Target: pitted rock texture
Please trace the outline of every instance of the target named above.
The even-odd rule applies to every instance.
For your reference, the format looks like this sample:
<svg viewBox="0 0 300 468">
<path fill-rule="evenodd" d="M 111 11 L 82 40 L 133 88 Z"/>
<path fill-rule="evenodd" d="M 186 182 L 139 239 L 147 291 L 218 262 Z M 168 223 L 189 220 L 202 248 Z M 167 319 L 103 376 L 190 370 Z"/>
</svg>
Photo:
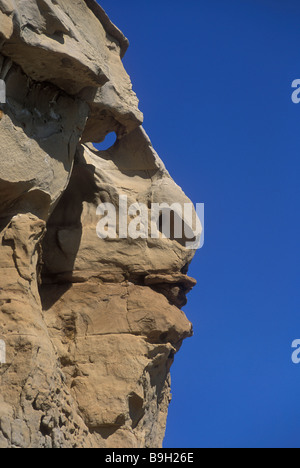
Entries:
<svg viewBox="0 0 300 468">
<path fill-rule="evenodd" d="M 5 80 L 7 101 L 0 108 L 0 338 L 6 345 L 6 362 L 0 365 L 0 448 L 124 448 L 161 447 L 165 432 L 170 395 L 170 367 L 185 338 L 192 336 L 192 325 L 180 309 L 186 302 L 186 295 L 196 283 L 186 275 L 195 251 L 185 248 L 185 239 L 99 239 L 96 233 L 98 204 L 110 202 L 118 209 L 120 196 L 127 195 L 129 204 L 138 202 L 150 207 L 152 203 L 189 203 L 188 199 L 170 176 L 142 127 L 143 117 L 138 108 L 138 101 L 122 62 L 129 42 L 94 0 L 0 0 L 0 79 Z M 102 142 L 109 131 L 117 133 L 117 143 L 107 151 L 97 151 L 92 143 Z"/>
</svg>

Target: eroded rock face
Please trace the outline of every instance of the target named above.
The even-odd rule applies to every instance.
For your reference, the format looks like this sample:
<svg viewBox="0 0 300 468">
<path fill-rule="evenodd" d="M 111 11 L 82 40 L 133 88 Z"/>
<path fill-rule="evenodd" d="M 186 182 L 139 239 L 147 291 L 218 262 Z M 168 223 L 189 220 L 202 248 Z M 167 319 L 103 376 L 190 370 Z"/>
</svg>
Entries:
<svg viewBox="0 0 300 468">
<path fill-rule="evenodd" d="M 96 228 L 99 218 L 96 213 L 99 203 L 112 203 L 118 210 L 120 196 L 127 195 L 129 204 L 138 202 L 150 207 L 151 203 L 189 203 L 188 199 L 171 178 L 142 127 L 142 116 L 130 81 L 121 61 L 129 42 L 110 21 L 99 5 L 92 0 L 0 0 L 0 78 L 6 82 L 7 101 L 0 112 L 0 336 L 6 346 L 6 362 L 0 365 L 0 447 L 50 448 L 79 447 L 161 447 L 164 436 L 170 395 L 170 367 L 185 338 L 192 336 L 192 325 L 180 309 L 186 302 L 185 296 L 196 283 L 185 275 L 195 252 L 186 248 L 184 239 L 98 239 Z M 110 131 L 115 131 L 119 139 L 108 151 L 97 151 L 91 143 L 101 142 Z"/>
</svg>

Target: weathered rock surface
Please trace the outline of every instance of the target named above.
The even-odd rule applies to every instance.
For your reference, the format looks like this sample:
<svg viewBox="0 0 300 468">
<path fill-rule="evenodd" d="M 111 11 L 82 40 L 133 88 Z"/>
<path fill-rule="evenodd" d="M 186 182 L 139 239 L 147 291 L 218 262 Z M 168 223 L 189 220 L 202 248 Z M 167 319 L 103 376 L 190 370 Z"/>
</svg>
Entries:
<svg viewBox="0 0 300 468">
<path fill-rule="evenodd" d="M 151 203 L 189 203 L 188 199 L 171 178 L 141 126 L 143 118 L 129 78 L 121 61 L 129 43 L 94 0 L 0 0 L 0 78 L 6 82 L 7 102 L 0 113 L 0 338 L 6 345 L 6 364 L 0 364 L 0 447 L 49 448 L 88 447 L 161 447 L 164 436 L 170 395 L 170 369 L 175 356 L 185 338 L 192 336 L 192 325 L 180 309 L 186 302 L 185 296 L 196 283 L 185 275 L 195 252 L 186 248 L 184 239 L 99 239 L 96 233 L 98 204 L 111 202 L 118 210 L 120 195 L 127 196 L 129 205 L 138 202 L 150 207 Z M 101 142 L 112 130 L 119 136 L 116 144 L 107 151 L 97 151 L 91 143 Z"/>
</svg>

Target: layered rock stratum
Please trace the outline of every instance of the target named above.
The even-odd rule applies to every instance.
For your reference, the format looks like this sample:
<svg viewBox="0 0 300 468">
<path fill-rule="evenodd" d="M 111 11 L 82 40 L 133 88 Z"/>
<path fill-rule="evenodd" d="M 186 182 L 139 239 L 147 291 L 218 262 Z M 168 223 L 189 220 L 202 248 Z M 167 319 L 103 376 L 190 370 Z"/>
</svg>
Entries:
<svg viewBox="0 0 300 468">
<path fill-rule="evenodd" d="M 189 203 L 188 199 L 171 178 L 142 127 L 143 117 L 122 61 L 129 42 L 94 0 L 0 0 L 0 79 L 5 81 L 7 101 L 0 110 L 0 339 L 6 348 L 6 360 L 0 366 L 0 448 L 124 448 L 162 447 L 170 397 L 170 367 L 185 338 L 192 336 L 192 325 L 180 309 L 186 303 L 185 296 L 196 283 L 186 275 L 195 251 L 187 249 L 183 239 L 100 239 L 96 233 L 98 204 L 108 201 L 118 207 L 119 195 L 126 195 L 130 203 Z M 117 133 L 117 143 L 106 151 L 98 151 L 93 144 L 103 141 L 109 132 Z"/>
</svg>

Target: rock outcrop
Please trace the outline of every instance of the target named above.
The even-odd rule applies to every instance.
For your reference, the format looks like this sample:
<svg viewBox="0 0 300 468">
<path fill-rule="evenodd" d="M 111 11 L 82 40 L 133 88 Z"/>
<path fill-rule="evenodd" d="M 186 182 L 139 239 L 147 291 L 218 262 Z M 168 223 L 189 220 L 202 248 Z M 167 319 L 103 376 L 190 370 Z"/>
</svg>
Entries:
<svg viewBox="0 0 300 468">
<path fill-rule="evenodd" d="M 0 365 L 0 447 L 44 448 L 107 447 L 161 447 L 164 436 L 170 395 L 170 367 L 184 339 L 192 335 L 192 326 L 180 309 L 186 302 L 186 295 L 196 283 L 186 273 L 195 252 L 186 248 L 185 239 L 150 238 L 129 239 L 120 237 L 101 239 L 96 235 L 98 204 L 111 202 L 118 210 L 120 196 L 128 196 L 128 204 L 143 203 L 150 209 L 151 203 L 189 203 L 188 199 L 171 178 L 142 127 L 143 117 L 138 108 L 138 101 L 121 60 L 129 42 L 112 23 L 95 0 L 0 0 L 0 79 L 5 81 L 7 102 L 0 108 L 0 339 L 5 343 L 6 357 Z M 92 144 L 103 141 L 109 132 L 117 132 L 117 143 L 107 151 L 97 151 Z"/>
</svg>

